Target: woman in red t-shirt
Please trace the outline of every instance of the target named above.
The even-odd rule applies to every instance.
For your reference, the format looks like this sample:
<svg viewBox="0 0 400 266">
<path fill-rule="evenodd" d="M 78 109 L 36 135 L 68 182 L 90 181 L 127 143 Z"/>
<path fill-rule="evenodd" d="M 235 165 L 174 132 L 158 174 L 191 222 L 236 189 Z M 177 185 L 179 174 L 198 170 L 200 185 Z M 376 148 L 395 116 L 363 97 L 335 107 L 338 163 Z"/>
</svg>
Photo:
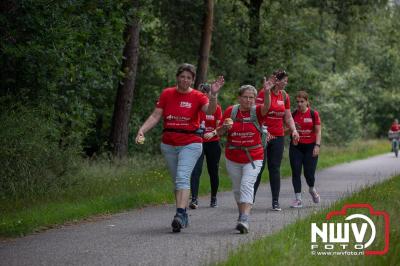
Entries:
<svg viewBox="0 0 400 266">
<path fill-rule="evenodd" d="M 259 170 L 260 171 L 264 155 L 264 149 L 262 144 L 261 125 L 269 107 L 269 99 L 267 96 L 263 105 L 255 105 L 255 99 L 257 95 L 257 91 L 252 85 L 242 85 L 239 90 L 239 105 L 227 107 L 222 117 L 223 125 L 217 129 L 218 135 L 222 135 L 227 133 L 227 143 L 225 151 L 226 163 L 227 170 L 232 182 L 233 191 L 239 213 L 239 217 L 236 228 L 241 233 L 247 233 L 249 229 L 248 219 L 253 202 L 254 186 Z M 264 80 L 264 90 L 270 90 L 270 84 Z"/>
<path fill-rule="evenodd" d="M 177 85 L 163 90 L 156 105 L 155 109 L 138 131 L 136 138 L 136 143 L 142 144 L 144 140 L 144 134 L 151 129 L 163 118 L 163 126 L 164 128 L 162 137 L 161 150 L 166 160 L 168 168 L 172 176 L 175 187 L 175 197 L 177 210 L 171 225 L 174 232 L 180 232 L 181 229 L 187 227 L 189 222 L 186 210 L 190 192 L 190 176 L 197 160 L 201 154 L 202 150 L 202 139 L 197 130 L 199 129 L 199 112 L 202 111 L 209 115 L 215 112 L 217 104 L 217 95 L 225 80 L 220 76 L 217 81 L 212 84 L 208 97 L 204 94 L 195 89 L 191 88 L 195 78 L 195 66 L 188 64 L 184 64 L 179 67 L 176 75 Z"/>
<path fill-rule="evenodd" d="M 320 197 L 314 186 L 315 182 L 315 173 L 320 149 L 321 137 L 321 123 L 319 115 L 317 111 L 311 109 L 309 104 L 308 95 L 305 91 L 299 91 L 296 96 L 297 108 L 293 113 L 293 117 L 297 131 L 299 132 L 300 137 L 298 141 L 291 140 L 289 151 L 289 156 L 292 173 L 292 179 L 295 195 L 295 199 L 290 207 L 297 208 L 302 208 L 301 189 L 301 175 L 302 167 L 304 170 L 304 175 L 309 188 L 309 192 L 311 195 L 314 203 L 319 203 Z"/>
<path fill-rule="evenodd" d="M 213 115 L 207 115 L 203 112 L 200 112 L 200 123 L 204 123 L 203 147 L 203 151 L 194 168 L 191 177 L 191 201 L 189 205 L 191 209 L 198 209 L 198 194 L 200 178 L 203 166 L 204 158 L 206 158 L 208 174 L 209 174 L 211 189 L 211 194 L 210 207 L 217 208 L 217 195 L 219 184 L 219 164 L 221 153 L 220 139 L 216 132 L 217 125 L 220 123 L 222 116 L 222 111 L 221 106 L 217 103 L 217 109 Z M 208 84 L 201 84 L 199 90 L 208 95 L 210 88 Z"/>
<path fill-rule="evenodd" d="M 288 125 L 292 132 L 292 136 L 294 139 L 298 139 L 298 133 L 295 127 L 290 110 L 290 97 L 284 90 L 288 81 L 288 74 L 283 70 L 276 70 L 269 79 L 269 80 L 273 85 L 270 92 L 265 93 L 265 90 L 260 90 L 256 100 L 256 104 L 261 104 L 267 96 L 270 98 L 270 107 L 263 123 L 266 126 L 271 137 L 265 150 L 265 155 L 262 166 L 256 181 L 254 195 L 256 193 L 261 180 L 262 173 L 266 163 L 268 167 L 269 179 L 272 196 L 272 210 L 277 211 L 282 211 L 279 204 L 280 182 L 280 169 L 284 148 L 284 124 Z"/>
</svg>

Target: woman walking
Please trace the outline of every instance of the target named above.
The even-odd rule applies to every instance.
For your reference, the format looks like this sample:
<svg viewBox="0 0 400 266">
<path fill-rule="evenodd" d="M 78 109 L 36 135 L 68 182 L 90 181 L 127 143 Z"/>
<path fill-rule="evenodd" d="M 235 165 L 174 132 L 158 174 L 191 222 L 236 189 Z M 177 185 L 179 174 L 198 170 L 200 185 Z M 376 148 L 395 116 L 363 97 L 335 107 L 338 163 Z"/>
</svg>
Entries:
<svg viewBox="0 0 400 266">
<path fill-rule="evenodd" d="M 293 139 L 297 141 L 299 137 L 298 133 L 295 127 L 293 119 L 290 110 L 290 98 L 288 94 L 284 89 L 286 87 L 288 80 L 288 74 L 283 70 L 276 70 L 270 78 L 273 86 L 269 91 L 261 89 L 257 97 L 256 103 L 260 104 L 264 102 L 265 97 L 270 97 L 270 101 L 271 103 L 264 121 L 262 122 L 267 126 L 268 131 L 271 136 L 265 151 L 265 155 L 261 169 L 257 177 L 254 194 L 255 195 L 257 191 L 266 162 L 267 163 L 269 174 L 269 178 L 272 195 L 272 210 L 277 211 L 281 211 L 281 208 L 279 204 L 280 180 L 280 169 L 284 148 L 284 124 L 288 125 L 291 130 Z"/>
<path fill-rule="evenodd" d="M 240 233 L 248 233 L 249 229 L 249 223 L 248 223 L 251 207 L 253 203 L 254 188 L 254 184 L 261 167 L 264 154 L 264 148 L 262 142 L 262 135 L 267 132 L 263 132 L 262 123 L 269 107 L 269 97 L 265 98 L 264 104 L 260 105 L 255 105 L 255 99 L 257 95 L 257 91 L 252 85 L 244 85 L 239 88 L 238 98 L 239 104 L 227 108 L 223 115 L 223 125 L 217 129 L 219 135 L 227 134 L 227 145 L 225 150 L 226 164 L 227 170 L 232 182 L 234 197 L 238 207 L 239 215 L 236 228 Z M 272 85 L 272 81 L 266 82 L 264 78 L 264 90 L 268 92 Z"/>
<path fill-rule="evenodd" d="M 317 165 L 321 142 L 321 123 L 319 115 L 317 111 L 310 108 L 308 97 L 308 94 L 304 91 L 299 91 L 296 96 L 297 108 L 293 113 L 293 117 L 297 131 L 299 132 L 300 137 L 298 141 L 291 140 L 289 151 L 290 162 L 292 173 L 292 181 L 295 194 L 295 198 L 291 207 L 296 208 L 301 208 L 302 206 L 301 190 L 302 192 L 301 176 L 302 168 L 304 168 L 304 175 L 311 195 L 314 203 L 320 203 L 320 197 L 315 188 L 315 173 Z"/>
<path fill-rule="evenodd" d="M 216 111 L 218 93 L 224 82 L 223 76 L 219 77 L 217 81 L 212 84 L 208 97 L 202 93 L 196 90 L 191 87 L 194 81 L 196 72 L 194 66 L 189 64 L 183 64 L 178 69 L 176 75 L 177 85 L 163 90 L 160 96 L 153 112 L 139 129 L 136 138 L 136 143 L 143 143 L 145 133 L 151 129 L 163 118 L 163 128 L 162 142 L 160 146 L 174 183 L 176 204 L 176 213 L 171 224 L 173 232 L 179 232 L 190 224 L 186 210 L 190 192 L 190 176 L 197 161 L 202 152 L 202 140 L 201 136 L 197 134 L 199 127 L 199 112 L 202 111 L 208 114 L 212 114 Z"/>
<path fill-rule="evenodd" d="M 222 117 L 221 105 L 217 104 L 216 112 L 212 115 L 207 115 L 203 112 L 200 112 L 200 121 L 204 124 L 203 147 L 203 151 L 194 168 L 191 177 L 191 192 L 192 196 L 189 206 L 192 209 L 198 209 L 198 194 L 200 178 L 202 171 L 204 158 L 206 158 L 208 174 L 210 179 L 211 191 L 210 207 L 217 208 L 217 195 L 219 184 L 219 164 L 221 153 L 221 148 L 218 135 L 217 134 L 216 129 L 220 122 Z M 207 95 L 211 89 L 208 84 L 202 84 L 199 89 L 199 91 Z"/>
</svg>

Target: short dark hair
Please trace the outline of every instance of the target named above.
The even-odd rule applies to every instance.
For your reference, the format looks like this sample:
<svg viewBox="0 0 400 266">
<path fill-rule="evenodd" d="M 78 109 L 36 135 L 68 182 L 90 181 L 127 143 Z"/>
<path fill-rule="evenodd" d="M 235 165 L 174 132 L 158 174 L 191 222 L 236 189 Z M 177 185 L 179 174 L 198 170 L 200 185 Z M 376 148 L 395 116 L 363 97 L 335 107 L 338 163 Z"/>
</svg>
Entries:
<svg viewBox="0 0 400 266">
<path fill-rule="evenodd" d="M 273 73 L 273 74 L 278 80 L 282 80 L 286 77 L 288 77 L 288 75 L 285 70 L 281 69 L 277 69 L 279 70 L 275 70 Z"/>
<path fill-rule="evenodd" d="M 193 78 L 194 79 L 196 75 L 196 70 L 194 65 L 186 63 L 183 63 L 183 64 L 179 66 L 176 74 L 176 77 L 178 77 L 182 72 L 187 71 L 191 73 Z"/>
</svg>

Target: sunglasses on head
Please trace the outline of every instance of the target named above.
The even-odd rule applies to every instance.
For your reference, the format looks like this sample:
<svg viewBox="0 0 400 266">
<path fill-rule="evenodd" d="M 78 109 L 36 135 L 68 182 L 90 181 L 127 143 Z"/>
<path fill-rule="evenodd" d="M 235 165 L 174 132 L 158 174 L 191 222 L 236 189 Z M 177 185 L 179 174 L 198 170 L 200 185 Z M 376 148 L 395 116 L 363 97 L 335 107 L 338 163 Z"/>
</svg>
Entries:
<svg viewBox="0 0 400 266">
<path fill-rule="evenodd" d="M 282 80 L 284 77 L 288 76 L 285 70 L 283 70 L 279 71 L 278 74 L 277 72 L 275 76 L 278 80 Z"/>
</svg>

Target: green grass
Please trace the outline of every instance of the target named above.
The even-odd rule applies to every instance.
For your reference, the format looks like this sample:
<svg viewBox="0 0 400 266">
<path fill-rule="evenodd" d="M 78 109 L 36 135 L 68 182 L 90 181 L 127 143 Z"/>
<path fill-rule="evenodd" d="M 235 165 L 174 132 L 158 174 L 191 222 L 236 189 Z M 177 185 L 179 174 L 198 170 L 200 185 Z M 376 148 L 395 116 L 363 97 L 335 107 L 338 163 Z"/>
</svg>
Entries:
<svg viewBox="0 0 400 266">
<path fill-rule="evenodd" d="M 359 140 L 354 142 L 353 142 L 346 147 L 334 146 L 321 146 L 320 155 L 318 161 L 318 169 L 322 169 L 328 167 L 338 164 L 348 162 L 355 160 L 363 159 L 379 154 L 386 153 L 390 151 L 390 143 L 386 140 Z M 288 151 L 289 150 L 285 149 L 281 170 L 281 175 L 285 177 L 291 175 L 291 171 L 288 158 Z M 266 180 L 269 175 L 265 175 Z"/>
<path fill-rule="evenodd" d="M 228 260 L 218 265 L 309 265 L 399 265 L 400 259 L 400 185 L 400 175 L 377 185 L 364 189 L 350 197 L 337 202 L 328 209 L 321 211 L 295 223 L 287 226 L 277 233 L 254 242 L 249 245 L 243 246 L 237 251 L 229 256 Z M 311 223 L 315 222 L 319 224 L 326 221 L 325 217 L 328 212 L 334 210 L 340 210 L 345 203 L 368 203 L 372 205 L 375 210 L 382 210 L 387 212 L 390 217 L 390 239 L 389 252 L 383 256 L 320 256 L 312 255 L 310 247 L 311 243 Z M 383 227 L 381 222 L 377 228 L 377 238 L 376 249 L 379 250 L 383 248 Z"/>
<path fill-rule="evenodd" d="M 133 208 L 138 208 L 153 204 L 174 203 L 172 182 L 164 166 L 164 159 L 160 156 L 133 158 L 115 165 L 102 159 L 96 162 L 86 161 L 82 163 L 79 173 L 73 178 L 78 182 L 69 189 L 58 191 L 50 191 L 46 196 L 16 200 L 0 199 L 0 236 L 5 237 L 21 236 L 50 227 L 72 221 L 78 221 L 96 215 L 110 214 Z M 386 140 L 373 140 L 362 142 L 356 142 L 346 147 L 339 148 L 322 146 L 319 162 L 319 168 L 331 166 L 340 163 L 363 158 L 382 153 L 387 152 L 390 147 Z M 231 189 L 231 184 L 226 171 L 222 155 L 220 171 L 220 191 Z M 200 194 L 204 195 L 210 192 L 209 180 L 207 172 L 204 168 L 200 184 Z M 286 150 L 282 165 L 282 176 L 290 176 L 290 171 Z M 263 175 L 264 182 L 269 177 L 266 170 Z"/>
</svg>

